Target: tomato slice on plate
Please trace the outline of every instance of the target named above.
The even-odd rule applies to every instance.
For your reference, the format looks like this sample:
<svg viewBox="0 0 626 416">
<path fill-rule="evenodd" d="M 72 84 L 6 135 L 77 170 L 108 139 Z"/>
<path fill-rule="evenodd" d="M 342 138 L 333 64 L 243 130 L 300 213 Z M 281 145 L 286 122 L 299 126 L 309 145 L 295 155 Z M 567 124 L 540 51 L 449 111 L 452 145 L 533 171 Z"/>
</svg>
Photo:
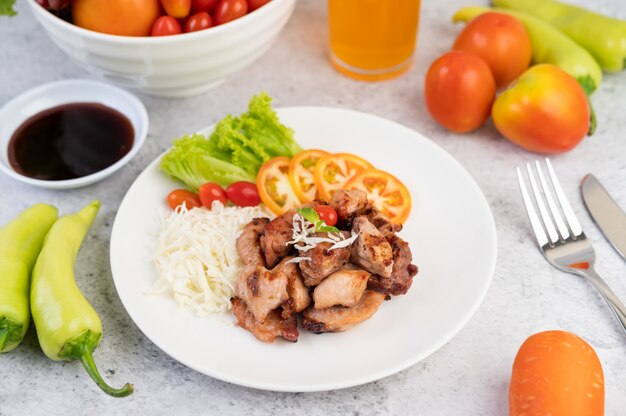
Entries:
<svg viewBox="0 0 626 416">
<path fill-rule="evenodd" d="M 347 182 L 361 171 L 375 169 L 372 165 L 361 157 L 347 153 L 338 153 L 322 157 L 316 164 L 314 174 L 314 180 L 319 196 L 323 199 L 329 201 L 335 191 L 342 189 Z"/>
<path fill-rule="evenodd" d="M 392 221 L 398 223 L 403 223 L 409 216 L 411 209 L 411 198 L 410 193 L 404 184 L 394 176 L 384 171 L 373 169 L 369 169 L 361 172 L 355 176 L 345 185 L 345 189 L 360 189 L 367 193 L 369 201 Z"/>
<path fill-rule="evenodd" d="M 263 164 L 257 176 L 257 186 L 261 200 L 275 214 L 280 215 L 285 212 L 300 205 L 300 201 L 293 190 L 288 177 L 290 158 L 281 156 L 270 159 Z"/>
<path fill-rule="evenodd" d="M 304 203 L 309 202 L 316 198 L 317 194 L 317 189 L 314 180 L 314 173 L 315 167 L 319 159 L 330 154 L 326 151 L 314 149 L 310 149 L 299 153 L 291 159 L 289 170 L 289 179 L 292 187 L 300 202 Z"/>
</svg>

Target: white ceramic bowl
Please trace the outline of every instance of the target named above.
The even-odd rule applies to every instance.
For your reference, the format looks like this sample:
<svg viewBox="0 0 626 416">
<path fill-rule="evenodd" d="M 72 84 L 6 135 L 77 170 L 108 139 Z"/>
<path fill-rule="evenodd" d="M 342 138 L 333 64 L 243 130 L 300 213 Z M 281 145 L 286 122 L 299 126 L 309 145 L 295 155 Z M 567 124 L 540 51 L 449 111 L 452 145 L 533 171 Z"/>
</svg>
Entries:
<svg viewBox="0 0 626 416">
<path fill-rule="evenodd" d="M 133 37 L 109 35 L 86 30 L 66 22 L 50 13 L 38 5 L 35 0 L 27 0 L 35 16 L 48 33 L 51 39 L 66 53 L 102 78 L 128 88 L 132 88 L 151 95 L 166 97 L 179 97 L 198 94 L 214 87 L 231 74 L 249 65 L 269 49 L 292 14 L 296 0 L 273 0 L 257 10 L 229 23 L 198 32 L 162 37 Z"/>
<path fill-rule="evenodd" d="M 19 95 L 5 105 L 0 111 L 0 171 L 18 180 L 33 185 L 53 189 L 64 189 L 75 188 L 92 184 L 105 178 L 116 171 L 133 158 L 146 140 L 149 125 L 148 114 L 143 104 L 136 97 L 121 89 L 104 83 L 86 80 L 66 80 L 42 85 Z M 34 179 L 17 173 L 10 165 L 7 151 L 9 142 L 16 129 L 29 118 L 47 109 L 65 104 L 81 102 L 90 103 L 100 103 L 116 110 L 123 114 L 130 120 L 135 133 L 132 147 L 128 153 L 114 164 L 102 170 L 89 175 L 78 178 L 65 180 L 46 180 Z"/>
</svg>

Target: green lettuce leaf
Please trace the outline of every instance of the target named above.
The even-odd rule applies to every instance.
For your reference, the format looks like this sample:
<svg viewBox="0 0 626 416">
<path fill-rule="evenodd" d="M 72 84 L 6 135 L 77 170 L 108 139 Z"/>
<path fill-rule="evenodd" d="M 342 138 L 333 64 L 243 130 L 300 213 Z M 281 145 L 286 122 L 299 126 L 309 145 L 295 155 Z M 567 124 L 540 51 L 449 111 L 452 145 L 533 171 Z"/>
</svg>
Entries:
<svg viewBox="0 0 626 416">
<path fill-rule="evenodd" d="M 176 140 L 173 147 L 161 160 L 160 167 L 168 176 L 185 184 L 188 189 L 197 192 L 199 187 L 206 182 L 214 182 L 226 187 L 233 182 L 242 181 L 255 182 L 255 176 L 240 167 L 220 158 L 221 154 L 212 152 L 210 143 L 204 136 L 196 134 L 190 137 L 186 136 Z"/>
<path fill-rule="evenodd" d="M 0 16 L 12 16 L 16 15 L 16 13 L 13 6 L 14 6 L 16 0 L 0 0 Z"/>
</svg>

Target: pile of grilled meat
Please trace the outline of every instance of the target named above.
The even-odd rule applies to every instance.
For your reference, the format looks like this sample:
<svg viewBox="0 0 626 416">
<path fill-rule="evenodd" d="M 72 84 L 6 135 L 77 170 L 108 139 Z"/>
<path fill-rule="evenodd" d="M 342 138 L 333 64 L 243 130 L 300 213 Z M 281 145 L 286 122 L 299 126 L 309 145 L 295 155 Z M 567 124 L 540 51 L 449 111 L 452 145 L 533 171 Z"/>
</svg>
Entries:
<svg viewBox="0 0 626 416">
<path fill-rule="evenodd" d="M 328 203 L 338 214 L 337 227 L 346 239 L 354 233 L 358 236 L 350 246 L 329 250 L 333 243 L 323 242 L 300 254 L 291 242 L 293 235 L 293 221 L 297 211 L 292 209 L 271 221 L 267 218 L 256 218 L 246 225 L 237 241 L 237 250 L 245 265 L 241 270 L 235 282 L 235 296 L 231 299 L 233 312 L 239 326 L 248 330 L 261 341 L 272 342 L 277 337 L 296 342 L 299 336 L 297 315 L 302 312 L 302 325 L 304 329 L 317 333 L 344 331 L 368 319 L 376 312 L 383 301 L 394 295 L 406 294 L 418 269 L 413 263 L 409 245 L 395 234 L 403 227 L 394 223 L 369 203 L 365 193 L 359 190 L 341 190 L 336 192 Z M 328 204 L 324 201 L 316 200 L 303 206 L 313 207 Z M 297 263 L 290 261 L 295 255 L 310 258 Z M 326 237 L 328 233 L 317 233 L 312 236 Z"/>
</svg>

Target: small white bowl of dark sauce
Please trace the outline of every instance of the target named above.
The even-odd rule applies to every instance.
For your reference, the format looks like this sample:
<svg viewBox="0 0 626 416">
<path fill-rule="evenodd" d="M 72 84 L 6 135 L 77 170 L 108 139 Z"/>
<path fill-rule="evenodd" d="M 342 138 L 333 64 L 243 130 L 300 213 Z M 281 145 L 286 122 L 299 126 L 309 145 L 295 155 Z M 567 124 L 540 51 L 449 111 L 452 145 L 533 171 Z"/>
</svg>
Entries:
<svg viewBox="0 0 626 416">
<path fill-rule="evenodd" d="M 67 189 L 89 185 L 101 180 L 118 170 L 136 154 L 146 140 L 149 123 L 147 111 L 139 99 L 124 90 L 104 83 L 87 80 L 66 80 L 42 85 L 13 98 L 0 111 L 0 170 L 16 179 L 29 184 L 52 189 Z"/>
</svg>

